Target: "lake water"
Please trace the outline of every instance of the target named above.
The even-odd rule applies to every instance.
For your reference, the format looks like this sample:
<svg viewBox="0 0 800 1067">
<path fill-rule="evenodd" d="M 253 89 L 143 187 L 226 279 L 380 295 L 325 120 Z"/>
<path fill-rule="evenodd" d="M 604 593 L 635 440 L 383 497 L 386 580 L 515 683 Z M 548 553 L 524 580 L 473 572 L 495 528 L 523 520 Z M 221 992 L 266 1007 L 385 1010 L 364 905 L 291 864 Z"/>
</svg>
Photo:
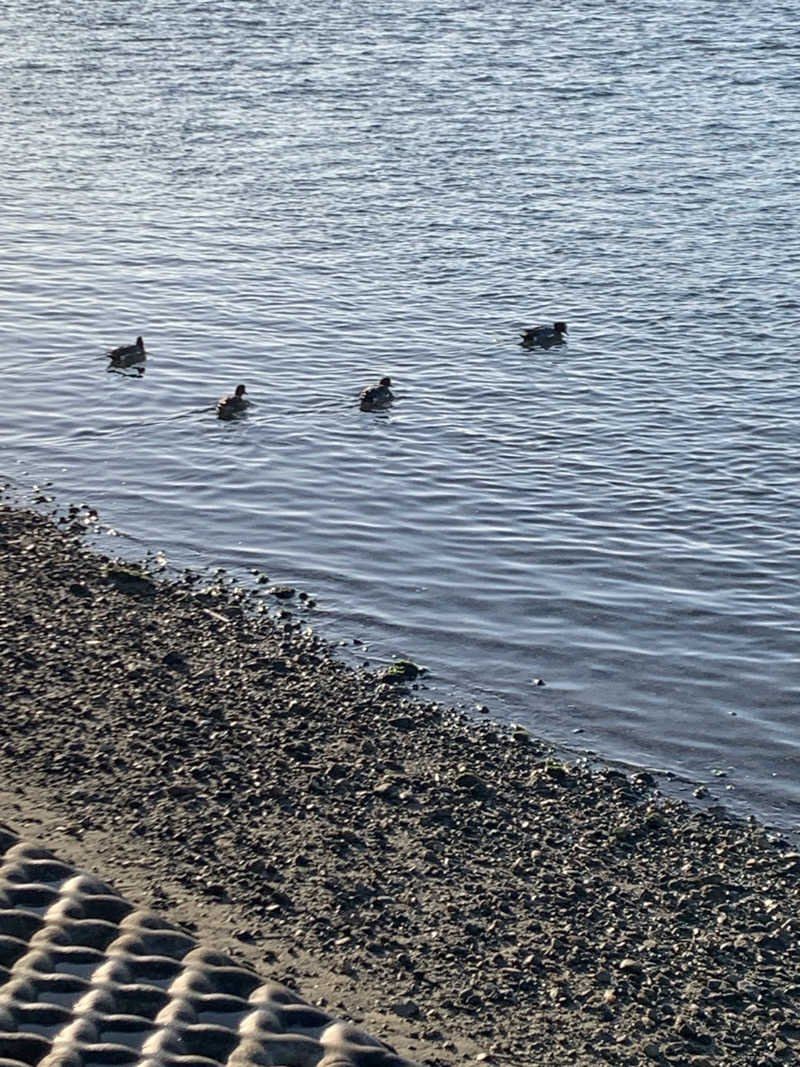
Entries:
<svg viewBox="0 0 800 1067">
<path fill-rule="evenodd" d="M 377 0 L 375 4 L 94 0 L 93 4 L 11 0 L 0 11 L 0 392 L 0 473 L 21 492 L 46 483 L 58 501 L 90 503 L 119 535 L 98 537 L 106 550 L 134 556 L 162 549 L 173 566 L 259 568 L 318 597 L 309 621 L 332 640 L 362 638 L 375 664 L 401 654 L 429 666 L 430 695 L 475 705 L 572 750 L 666 771 L 786 830 L 800 827 L 800 480 L 798 476 L 800 89 L 795 11 L 784 3 L 656 1 L 643 5 L 577 0 L 554 5 Z M 144 376 L 108 373 L 104 351 L 143 334 L 149 355 Z M 523 326 L 568 320 L 568 344 L 537 353 L 517 345 Z M 241 380 L 254 402 L 244 421 L 220 423 L 212 403 Z M 358 391 L 389 373 L 397 401 L 382 414 L 359 412 Z"/>
</svg>

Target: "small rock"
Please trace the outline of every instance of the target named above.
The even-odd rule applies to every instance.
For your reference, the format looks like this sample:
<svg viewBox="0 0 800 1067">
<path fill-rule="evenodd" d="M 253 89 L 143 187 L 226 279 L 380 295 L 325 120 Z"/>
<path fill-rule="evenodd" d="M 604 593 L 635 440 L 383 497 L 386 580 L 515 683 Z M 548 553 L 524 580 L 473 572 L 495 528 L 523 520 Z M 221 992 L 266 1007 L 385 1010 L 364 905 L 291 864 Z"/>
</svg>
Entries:
<svg viewBox="0 0 800 1067">
<path fill-rule="evenodd" d="M 389 777 L 382 780 L 373 788 L 373 793 L 385 799 L 397 799 L 397 793 L 403 784 L 402 781 L 396 778 Z"/>
<path fill-rule="evenodd" d="M 643 771 L 639 771 L 632 776 L 631 781 L 633 784 L 641 788 L 653 788 L 657 785 L 655 778 L 649 772 Z"/>
<path fill-rule="evenodd" d="M 569 778 L 569 773 L 567 768 L 561 764 L 553 762 L 548 762 L 544 768 L 544 772 L 549 779 L 562 783 L 566 783 Z"/>
<path fill-rule="evenodd" d="M 379 676 L 379 681 L 393 685 L 415 680 L 424 670 L 412 662 L 407 660 L 398 660 L 385 669 Z"/>
<path fill-rule="evenodd" d="M 409 1019 L 418 1017 L 420 1013 L 419 1005 L 412 999 L 394 1001 L 389 1007 L 393 1013 L 405 1019 Z"/>
<path fill-rule="evenodd" d="M 282 585 L 276 585 L 267 590 L 267 592 L 278 599 L 289 599 L 295 596 L 296 591 L 293 587 Z"/>
<path fill-rule="evenodd" d="M 460 775 L 456 779 L 455 783 L 458 787 L 467 791 L 477 798 L 485 798 L 491 795 L 491 789 L 476 775 L 467 772 Z"/>
<path fill-rule="evenodd" d="M 628 974 L 639 974 L 643 973 L 643 967 L 638 961 L 632 958 L 624 958 L 619 965 L 619 970 Z"/>
<path fill-rule="evenodd" d="M 218 900 L 223 900 L 227 898 L 227 892 L 224 885 L 213 883 L 201 885 L 201 890 L 207 895 Z"/>
<path fill-rule="evenodd" d="M 199 790 L 199 786 L 191 783 L 183 783 L 178 782 L 169 784 L 167 791 L 170 796 L 175 799 L 183 799 L 195 796 Z"/>
<path fill-rule="evenodd" d="M 184 657 L 180 652 L 174 651 L 168 651 L 162 658 L 162 662 L 167 668 L 175 670 L 185 670 L 187 665 Z"/>
<path fill-rule="evenodd" d="M 444 1041 L 444 1036 L 441 1030 L 435 1029 L 424 1030 L 421 1036 L 426 1041 L 440 1043 Z"/>
<path fill-rule="evenodd" d="M 106 576 L 109 582 L 122 592 L 130 595 L 148 597 L 155 596 L 157 590 L 155 583 L 146 572 L 133 566 L 127 566 L 116 564 L 109 564 L 106 569 Z"/>
<path fill-rule="evenodd" d="M 400 716 L 389 721 L 389 725 L 401 732 L 408 732 L 414 727 L 414 720 L 407 716 Z"/>
</svg>

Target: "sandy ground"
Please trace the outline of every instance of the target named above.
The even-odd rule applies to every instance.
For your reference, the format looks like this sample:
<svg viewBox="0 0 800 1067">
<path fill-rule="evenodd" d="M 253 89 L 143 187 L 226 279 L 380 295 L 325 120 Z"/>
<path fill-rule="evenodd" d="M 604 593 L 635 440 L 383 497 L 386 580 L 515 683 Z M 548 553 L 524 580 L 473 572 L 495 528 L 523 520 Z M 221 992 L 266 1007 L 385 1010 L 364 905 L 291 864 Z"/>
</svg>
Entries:
<svg viewBox="0 0 800 1067">
<path fill-rule="evenodd" d="M 251 595 L 226 584 L 162 580 L 84 549 L 79 511 L 55 520 L 5 504 L 0 512 L 0 820 L 109 882 L 135 903 L 155 909 L 220 949 L 390 1043 L 401 1055 L 423 1063 L 745 1065 L 755 1067 L 796 1062 L 800 1048 L 800 854 L 759 828 L 663 798 L 649 776 L 590 771 L 554 761 L 527 735 L 464 720 L 393 679 L 348 668 L 305 625 L 300 597 L 286 597 L 282 617 L 257 616 Z"/>
</svg>

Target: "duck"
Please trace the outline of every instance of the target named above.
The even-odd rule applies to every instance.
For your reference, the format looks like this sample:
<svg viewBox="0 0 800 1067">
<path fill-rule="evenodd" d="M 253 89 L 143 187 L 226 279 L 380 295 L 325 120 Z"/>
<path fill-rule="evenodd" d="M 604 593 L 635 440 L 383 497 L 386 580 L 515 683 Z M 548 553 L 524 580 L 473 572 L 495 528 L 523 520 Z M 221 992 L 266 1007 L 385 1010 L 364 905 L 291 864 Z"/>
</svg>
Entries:
<svg viewBox="0 0 800 1067">
<path fill-rule="evenodd" d="M 242 412 L 249 406 L 249 401 L 245 397 L 246 389 L 244 385 L 240 384 L 236 388 L 234 393 L 224 396 L 217 402 L 216 411 L 218 418 L 223 419 L 229 419 Z"/>
<path fill-rule="evenodd" d="M 364 388 L 360 395 L 360 406 L 362 410 L 372 410 L 383 407 L 392 402 L 394 398 L 390 388 L 392 380 L 388 377 L 383 377 L 377 385 Z"/>
<path fill-rule="evenodd" d="M 142 336 L 138 336 L 135 343 L 136 344 L 119 346 L 111 350 L 108 354 L 113 366 L 126 366 L 143 361 L 146 357 Z"/>
<path fill-rule="evenodd" d="M 523 331 L 520 344 L 527 349 L 539 346 L 547 348 L 556 345 L 565 343 L 565 335 L 567 331 L 567 323 L 563 321 L 555 321 L 552 327 L 542 325 L 529 328 Z"/>
</svg>

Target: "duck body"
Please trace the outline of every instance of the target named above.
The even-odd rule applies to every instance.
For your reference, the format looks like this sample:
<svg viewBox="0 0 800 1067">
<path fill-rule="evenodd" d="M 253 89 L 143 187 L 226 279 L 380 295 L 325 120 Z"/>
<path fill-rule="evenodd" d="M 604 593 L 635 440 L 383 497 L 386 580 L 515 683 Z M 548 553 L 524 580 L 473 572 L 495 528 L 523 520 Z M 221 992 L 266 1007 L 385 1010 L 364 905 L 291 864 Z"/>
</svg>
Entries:
<svg viewBox="0 0 800 1067">
<path fill-rule="evenodd" d="M 526 348 L 542 347 L 546 348 L 556 345 L 565 343 L 565 336 L 567 332 L 567 324 L 563 321 L 557 321 L 551 326 L 542 325 L 529 328 L 523 331 L 520 344 Z"/>
<path fill-rule="evenodd" d="M 362 410 L 374 410 L 384 407 L 393 401 L 394 398 L 390 388 L 392 380 L 388 377 L 383 377 L 377 385 L 363 389 L 360 395 L 360 406 Z"/>
<path fill-rule="evenodd" d="M 138 336 L 135 344 L 120 346 L 110 351 L 109 356 L 112 366 L 124 367 L 141 362 L 146 358 L 146 354 L 142 337 Z"/>
<path fill-rule="evenodd" d="M 245 398 L 246 389 L 244 385 L 238 385 L 234 393 L 224 396 L 217 402 L 216 411 L 218 418 L 226 420 L 232 418 L 238 414 L 244 412 L 249 405 L 249 400 Z"/>
</svg>

